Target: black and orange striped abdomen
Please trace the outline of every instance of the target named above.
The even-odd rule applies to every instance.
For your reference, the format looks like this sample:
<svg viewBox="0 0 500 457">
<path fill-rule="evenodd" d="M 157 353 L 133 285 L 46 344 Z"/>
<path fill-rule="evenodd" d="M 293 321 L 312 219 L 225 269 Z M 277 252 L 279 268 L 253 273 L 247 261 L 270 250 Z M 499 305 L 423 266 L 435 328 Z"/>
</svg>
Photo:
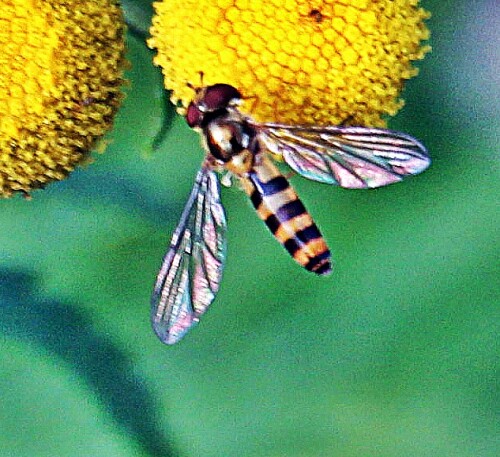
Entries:
<svg viewBox="0 0 500 457">
<path fill-rule="evenodd" d="M 240 177 L 245 191 L 249 196 L 260 218 L 264 221 L 276 238 L 286 249 L 294 259 L 308 270 L 320 275 L 328 274 L 331 270 L 330 252 L 319 230 L 292 187 L 287 180 L 272 162 L 266 156 L 261 156 L 246 177 Z"/>
</svg>

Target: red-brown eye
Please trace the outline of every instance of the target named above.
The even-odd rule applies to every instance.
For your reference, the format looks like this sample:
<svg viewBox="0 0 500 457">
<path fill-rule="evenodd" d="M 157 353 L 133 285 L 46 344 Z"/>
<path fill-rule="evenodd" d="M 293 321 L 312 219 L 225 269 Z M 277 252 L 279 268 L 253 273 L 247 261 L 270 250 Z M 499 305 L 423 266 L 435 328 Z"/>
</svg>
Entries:
<svg viewBox="0 0 500 457">
<path fill-rule="evenodd" d="M 237 89 L 230 85 L 226 84 L 215 84 L 207 88 L 202 100 L 207 112 L 215 111 L 226 108 L 232 100 L 242 98 L 240 93 Z"/>
<path fill-rule="evenodd" d="M 202 121 L 203 115 L 203 113 L 199 110 L 198 106 L 191 102 L 188 107 L 187 110 L 186 116 L 186 120 L 188 124 L 191 128 L 200 126 Z"/>
</svg>

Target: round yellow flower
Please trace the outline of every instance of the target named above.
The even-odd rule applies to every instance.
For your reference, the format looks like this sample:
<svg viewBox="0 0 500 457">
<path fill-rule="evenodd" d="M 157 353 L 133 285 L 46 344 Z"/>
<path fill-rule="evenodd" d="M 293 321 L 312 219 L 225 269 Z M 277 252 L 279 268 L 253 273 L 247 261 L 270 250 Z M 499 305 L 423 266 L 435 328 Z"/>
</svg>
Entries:
<svg viewBox="0 0 500 457">
<path fill-rule="evenodd" d="M 430 35 L 423 21 L 430 15 L 418 6 L 418 0 L 168 0 L 155 3 L 156 14 L 151 31 L 150 47 L 158 49 L 155 63 L 163 68 L 166 88 L 172 90 L 172 101 L 184 109 L 193 97 L 192 86 L 226 83 L 234 86 L 248 99 L 244 107 L 259 121 L 275 121 L 294 124 L 333 124 L 346 123 L 373 126 L 385 126 L 385 115 L 394 115 L 403 104 L 399 96 L 405 81 L 418 73 L 411 62 L 421 59 L 430 48 L 421 44 Z"/>
<path fill-rule="evenodd" d="M 94 142 L 110 128 L 113 117 L 122 98 L 121 91 L 124 49 L 124 24 L 120 8 L 115 0 L 90 0 L 82 2 L 77 0 L 3 0 L 0 5 L 0 196 L 6 197 L 17 191 L 27 193 L 53 180 L 63 179 L 88 153 Z"/>
</svg>

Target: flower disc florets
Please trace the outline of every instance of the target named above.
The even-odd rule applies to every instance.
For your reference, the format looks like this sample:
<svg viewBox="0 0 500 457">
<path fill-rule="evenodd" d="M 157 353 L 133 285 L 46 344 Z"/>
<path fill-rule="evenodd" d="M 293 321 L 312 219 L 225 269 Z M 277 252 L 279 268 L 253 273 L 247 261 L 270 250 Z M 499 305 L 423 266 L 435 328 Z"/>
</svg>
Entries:
<svg viewBox="0 0 500 457">
<path fill-rule="evenodd" d="M 234 86 L 248 99 L 244 108 L 260 121 L 274 121 L 296 124 L 336 124 L 344 122 L 383 127 L 385 115 L 394 115 L 403 104 L 399 96 L 405 81 L 418 73 L 411 63 L 422 58 L 430 48 L 420 44 L 430 36 L 423 22 L 429 14 L 418 6 L 418 0 L 326 0 L 322 1 L 294 0 L 166 0 L 155 4 L 156 11 L 149 44 L 158 51 L 155 62 L 163 68 L 166 88 L 172 90 L 172 101 L 185 108 L 193 96 L 192 86 L 226 83 Z"/>
<path fill-rule="evenodd" d="M 120 89 L 124 62 L 124 24 L 120 8 L 115 0 L 27 0 L 3 0 L 0 5 L 0 196 L 8 196 L 17 190 L 26 193 L 35 188 L 44 186 L 47 182 L 64 178 L 88 153 L 95 141 L 111 127 L 112 120 L 122 97 Z"/>
</svg>

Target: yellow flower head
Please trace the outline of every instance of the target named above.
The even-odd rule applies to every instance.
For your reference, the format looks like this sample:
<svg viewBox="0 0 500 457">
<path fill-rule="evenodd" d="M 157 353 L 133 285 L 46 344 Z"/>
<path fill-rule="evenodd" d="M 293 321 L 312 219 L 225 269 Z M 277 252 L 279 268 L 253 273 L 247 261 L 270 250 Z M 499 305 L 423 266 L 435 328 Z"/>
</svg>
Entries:
<svg viewBox="0 0 500 457">
<path fill-rule="evenodd" d="M 235 86 L 248 100 L 245 106 L 258 121 L 274 121 L 293 124 L 337 124 L 343 122 L 372 126 L 385 126 L 384 115 L 394 115 L 403 104 L 399 96 L 405 81 L 418 73 L 411 62 L 422 58 L 430 48 L 420 44 L 430 36 L 423 22 L 429 14 L 418 6 L 418 0 L 166 0 L 155 4 L 156 11 L 149 43 L 158 53 L 154 62 L 163 68 L 166 88 L 172 90 L 172 101 L 185 108 L 193 97 L 193 91 L 187 83 L 195 86 L 225 83 Z"/>
<path fill-rule="evenodd" d="M 120 9 L 115 0 L 3 0 L 0 4 L 0 196 L 9 196 L 16 191 L 27 193 L 31 190 L 43 186 L 49 181 L 62 179 L 85 157 L 97 138 L 109 130 L 115 113 L 122 97 L 121 93 L 124 47 L 124 25 Z"/>
</svg>

